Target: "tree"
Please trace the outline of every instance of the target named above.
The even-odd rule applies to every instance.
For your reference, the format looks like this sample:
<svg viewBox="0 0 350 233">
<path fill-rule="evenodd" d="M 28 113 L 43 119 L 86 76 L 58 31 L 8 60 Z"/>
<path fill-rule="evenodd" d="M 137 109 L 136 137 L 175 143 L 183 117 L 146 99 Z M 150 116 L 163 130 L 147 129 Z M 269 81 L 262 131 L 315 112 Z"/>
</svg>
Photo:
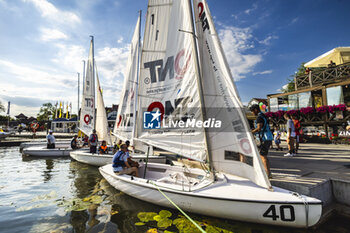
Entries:
<svg viewBox="0 0 350 233">
<path fill-rule="evenodd" d="M 4 106 L 1 102 L 0 100 L 0 112 L 4 112 L 5 111 L 5 107 Z"/>
<path fill-rule="evenodd" d="M 42 107 L 40 109 L 38 114 L 37 115 L 37 120 L 40 121 L 44 121 L 48 120 L 49 116 L 49 115 L 54 116 L 56 111 L 56 107 L 54 106 L 50 103 L 44 103 Z"/>
<path fill-rule="evenodd" d="M 305 74 L 306 68 L 304 65 L 305 65 L 305 62 L 302 62 L 298 69 L 295 73 L 294 75 L 290 75 L 291 78 L 288 79 L 288 83 L 286 87 L 284 88 L 282 88 L 282 92 L 285 93 L 295 91 L 295 86 L 294 77 L 297 77 Z"/>
</svg>

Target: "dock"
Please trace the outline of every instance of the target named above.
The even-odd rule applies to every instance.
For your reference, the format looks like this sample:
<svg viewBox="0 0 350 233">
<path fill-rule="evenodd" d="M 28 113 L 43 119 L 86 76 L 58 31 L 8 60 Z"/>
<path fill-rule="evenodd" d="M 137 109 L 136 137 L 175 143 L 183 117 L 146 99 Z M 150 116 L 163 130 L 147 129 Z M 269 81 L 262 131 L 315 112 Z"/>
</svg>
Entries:
<svg viewBox="0 0 350 233">
<path fill-rule="evenodd" d="M 18 146 L 22 143 L 24 142 L 39 141 L 45 141 L 47 135 L 45 131 L 43 132 L 37 132 L 34 138 L 33 134 L 28 132 L 23 132 L 20 134 L 17 133 L 13 135 L 11 135 L 5 138 L 0 140 L 0 147 Z M 75 135 L 72 133 L 54 133 L 54 135 L 57 140 L 57 141 L 65 139 L 70 139 Z"/>
<path fill-rule="evenodd" d="M 268 156 L 270 163 L 272 174 L 271 182 L 273 186 L 284 188 L 298 193 L 317 198 L 323 201 L 323 220 L 335 213 L 350 217 L 350 145 L 344 145 L 326 144 L 306 143 L 300 145 L 299 153 L 294 157 L 286 157 L 282 156 L 287 152 L 287 146 L 285 142 L 282 142 L 283 151 L 279 151 L 271 149 Z"/>
</svg>

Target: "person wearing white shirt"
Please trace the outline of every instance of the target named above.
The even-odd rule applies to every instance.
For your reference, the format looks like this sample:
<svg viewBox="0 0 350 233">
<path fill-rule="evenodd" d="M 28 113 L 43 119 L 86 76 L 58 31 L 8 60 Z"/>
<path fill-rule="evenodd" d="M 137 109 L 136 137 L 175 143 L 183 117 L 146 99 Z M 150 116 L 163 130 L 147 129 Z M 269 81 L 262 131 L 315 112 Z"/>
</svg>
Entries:
<svg viewBox="0 0 350 233">
<path fill-rule="evenodd" d="M 294 144 L 295 132 L 295 128 L 294 123 L 289 114 L 285 113 L 284 116 L 284 117 L 287 121 L 287 141 L 289 152 L 283 156 L 287 157 L 290 157 L 295 156 Z"/>
<path fill-rule="evenodd" d="M 48 135 L 47 136 L 47 147 L 48 149 L 52 149 L 55 148 L 55 137 L 53 136 L 53 132 L 54 131 L 50 130 Z"/>
</svg>

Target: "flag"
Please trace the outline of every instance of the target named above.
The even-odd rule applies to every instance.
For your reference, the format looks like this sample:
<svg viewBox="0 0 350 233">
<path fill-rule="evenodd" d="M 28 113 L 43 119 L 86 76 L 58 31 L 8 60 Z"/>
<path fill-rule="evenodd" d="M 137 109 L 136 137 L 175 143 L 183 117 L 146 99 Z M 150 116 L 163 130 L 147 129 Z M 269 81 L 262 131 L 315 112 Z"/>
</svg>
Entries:
<svg viewBox="0 0 350 233">
<path fill-rule="evenodd" d="M 10 115 L 10 101 L 8 101 L 7 115 Z"/>
<path fill-rule="evenodd" d="M 63 117 L 62 116 L 62 102 L 60 102 L 59 114 L 59 118 Z"/>
<path fill-rule="evenodd" d="M 69 117 L 68 104 L 68 103 L 67 101 L 66 108 L 66 119 L 70 118 Z"/>
<path fill-rule="evenodd" d="M 57 118 L 58 108 L 57 110 L 58 102 L 56 100 L 55 107 L 55 119 Z"/>
</svg>

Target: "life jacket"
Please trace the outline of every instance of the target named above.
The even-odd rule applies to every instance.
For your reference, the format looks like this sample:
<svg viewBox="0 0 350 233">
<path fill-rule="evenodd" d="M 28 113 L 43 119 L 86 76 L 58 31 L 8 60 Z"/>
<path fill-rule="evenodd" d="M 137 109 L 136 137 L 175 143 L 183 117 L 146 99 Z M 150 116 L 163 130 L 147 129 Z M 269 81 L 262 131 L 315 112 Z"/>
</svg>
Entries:
<svg viewBox="0 0 350 233">
<path fill-rule="evenodd" d="M 259 140 L 262 141 L 271 141 L 273 140 L 273 136 L 269 126 L 268 121 L 265 115 L 261 112 L 259 112 L 258 117 L 260 116 L 264 119 L 264 123 L 262 128 L 260 132 L 258 132 Z M 255 119 L 255 127 L 257 127 L 257 123 Z"/>
<path fill-rule="evenodd" d="M 126 154 L 124 153 L 126 152 L 122 152 L 122 150 L 120 154 L 119 152 L 120 152 L 119 150 L 115 156 L 117 156 L 113 158 L 113 165 L 111 166 L 116 167 L 126 167 L 125 162 L 121 157 Z"/>
<path fill-rule="evenodd" d="M 108 151 L 107 150 L 107 144 L 106 146 L 102 146 L 101 144 L 100 149 L 104 152 Z"/>
<path fill-rule="evenodd" d="M 91 141 L 92 143 L 96 142 L 96 135 L 94 134 L 92 134 L 92 137 Z"/>
</svg>

